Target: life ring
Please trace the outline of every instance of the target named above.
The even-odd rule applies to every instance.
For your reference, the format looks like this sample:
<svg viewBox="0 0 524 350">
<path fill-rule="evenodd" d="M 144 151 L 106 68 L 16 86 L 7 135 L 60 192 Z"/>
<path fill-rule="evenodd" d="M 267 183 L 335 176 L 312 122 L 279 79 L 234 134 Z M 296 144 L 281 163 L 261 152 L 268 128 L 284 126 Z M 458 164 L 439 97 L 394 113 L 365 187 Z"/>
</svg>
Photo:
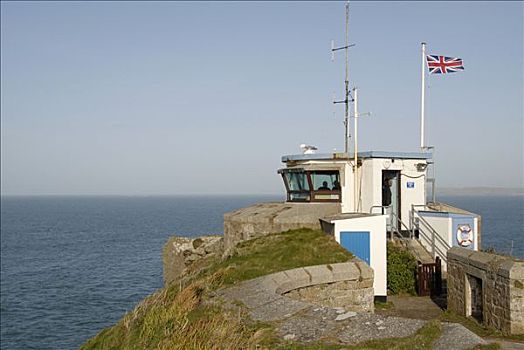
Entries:
<svg viewBox="0 0 524 350">
<path fill-rule="evenodd" d="M 473 242 L 473 231 L 468 223 L 463 225 L 459 225 L 457 228 L 456 236 L 457 238 L 458 244 L 463 247 L 467 247 L 471 245 Z"/>
</svg>

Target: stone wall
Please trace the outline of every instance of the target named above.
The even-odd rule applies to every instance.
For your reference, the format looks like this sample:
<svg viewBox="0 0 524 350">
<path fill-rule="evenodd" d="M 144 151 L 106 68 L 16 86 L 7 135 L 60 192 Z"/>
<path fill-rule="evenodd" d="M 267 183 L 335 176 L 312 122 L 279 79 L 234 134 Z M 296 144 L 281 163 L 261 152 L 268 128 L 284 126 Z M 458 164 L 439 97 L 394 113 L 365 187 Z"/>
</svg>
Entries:
<svg viewBox="0 0 524 350">
<path fill-rule="evenodd" d="M 343 263 L 330 264 L 302 267 L 274 273 L 239 283 L 232 287 L 216 292 L 219 296 L 242 303 L 249 311 L 254 320 L 268 321 L 276 320 L 304 309 L 313 304 L 331 307 L 342 307 L 347 311 L 359 312 L 363 311 L 372 313 L 374 309 L 373 271 L 367 264 L 356 258 L 350 261 Z"/>
<path fill-rule="evenodd" d="M 373 282 L 372 278 L 368 278 L 361 280 L 357 280 L 344 281 L 301 288 L 293 290 L 284 295 L 296 300 L 306 301 L 320 306 L 331 307 L 343 307 L 344 309 L 359 312 L 372 312 L 374 303 Z"/>
<path fill-rule="evenodd" d="M 486 326 L 495 328 L 507 334 L 524 334 L 524 261 L 500 255 L 473 251 L 457 247 L 448 250 L 448 278 L 447 282 L 448 304 L 448 309 L 465 316 L 472 316 Z"/>
<path fill-rule="evenodd" d="M 163 251 L 163 273 L 164 283 L 167 284 L 185 274 L 190 266 L 196 261 L 200 259 L 213 254 L 217 255 L 221 255 L 223 251 L 223 236 L 204 236 L 195 238 L 172 236 L 164 246 Z"/>
<path fill-rule="evenodd" d="M 272 203 L 260 203 L 231 212 L 224 214 L 224 240 L 225 248 L 229 249 L 235 246 L 239 242 L 266 235 L 285 231 L 293 229 L 303 228 L 320 229 L 320 218 L 340 213 L 341 209 L 340 203 L 302 203 L 274 202 Z"/>
</svg>

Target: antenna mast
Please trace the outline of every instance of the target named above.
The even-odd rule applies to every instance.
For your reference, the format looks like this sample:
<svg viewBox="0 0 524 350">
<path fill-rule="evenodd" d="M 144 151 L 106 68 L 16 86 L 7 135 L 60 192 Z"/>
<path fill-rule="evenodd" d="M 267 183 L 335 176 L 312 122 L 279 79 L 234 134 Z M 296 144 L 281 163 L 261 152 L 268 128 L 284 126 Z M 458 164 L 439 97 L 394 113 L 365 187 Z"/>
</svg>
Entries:
<svg viewBox="0 0 524 350">
<path fill-rule="evenodd" d="M 349 62 L 349 54 L 348 50 L 349 40 L 349 1 L 347 1 L 345 7 L 346 11 L 346 15 L 345 17 L 346 21 L 345 28 L 345 48 L 346 46 L 345 53 L 345 117 L 344 121 L 345 129 L 345 152 L 348 153 L 349 151 L 349 139 L 350 135 L 349 130 L 349 93 L 350 95 L 349 88 L 349 68 L 348 70 Z"/>
<path fill-rule="evenodd" d="M 344 100 L 340 101 L 333 101 L 334 104 L 341 103 L 345 103 L 345 116 L 344 120 L 345 134 L 345 153 L 349 153 L 349 138 L 351 137 L 349 131 L 349 103 L 352 101 L 350 93 L 349 78 L 349 54 L 348 49 L 356 44 L 349 44 L 349 2 L 347 0 L 345 10 L 346 8 L 345 15 L 345 45 L 341 47 L 337 48 L 334 47 L 334 41 L 332 41 L 332 61 L 334 61 L 334 52 L 340 50 L 345 49 L 345 96 Z"/>
</svg>

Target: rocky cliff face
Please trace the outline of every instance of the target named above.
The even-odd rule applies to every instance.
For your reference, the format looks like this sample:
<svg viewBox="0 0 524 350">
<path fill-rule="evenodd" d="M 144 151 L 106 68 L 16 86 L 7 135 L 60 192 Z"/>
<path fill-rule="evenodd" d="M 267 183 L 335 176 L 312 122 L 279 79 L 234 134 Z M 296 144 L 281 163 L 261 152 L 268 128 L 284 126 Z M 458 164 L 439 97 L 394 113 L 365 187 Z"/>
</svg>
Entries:
<svg viewBox="0 0 524 350">
<path fill-rule="evenodd" d="M 175 279 L 185 274 L 190 266 L 197 260 L 212 254 L 221 255 L 223 251 L 223 236 L 204 236 L 195 238 L 172 236 L 165 245 L 163 251 L 163 272 L 164 284 L 168 284 Z"/>
</svg>

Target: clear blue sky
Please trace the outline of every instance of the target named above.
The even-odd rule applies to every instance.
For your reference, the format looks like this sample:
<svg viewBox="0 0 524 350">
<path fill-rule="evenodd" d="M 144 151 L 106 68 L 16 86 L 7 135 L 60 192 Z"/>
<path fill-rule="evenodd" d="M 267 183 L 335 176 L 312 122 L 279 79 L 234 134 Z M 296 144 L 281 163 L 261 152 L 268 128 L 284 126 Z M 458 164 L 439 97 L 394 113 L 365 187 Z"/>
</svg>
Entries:
<svg viewBox="0 0 524 350">
<path fill-rule="evenodd" d="M 283 186 L 277 172 L 282 154 L 298 153 L 301 142 L 316 145 L 322 151 L 343 150 L 343 106 L 332 107 L 331 101 L 334 90 L 341 98 L 343 86 L 343 54 L 330 63 L 330 39 L 340 44 L 344 38 L 344 2 L 9 2 L 1 1 L 1 194 L 111 194 L 282 193 Z M 523 2 L 351 2 L 350 40 L 358 45 L 350 52 L 350 80 L 359 87 L 360 109 L 374 114 L 361 120 L 359 132 L 360 150 L 418 151 L 419 139 L 420 78 L 420 41 L 428 42 L 428 53 L 463 58 L 466 71 L 446 76 L 431 76 L 427 100 L 427 143 L 436 146 L 437 177 L 439 186 L 465 186 L 524 187 L 523 34 Z"/>
</svg>

